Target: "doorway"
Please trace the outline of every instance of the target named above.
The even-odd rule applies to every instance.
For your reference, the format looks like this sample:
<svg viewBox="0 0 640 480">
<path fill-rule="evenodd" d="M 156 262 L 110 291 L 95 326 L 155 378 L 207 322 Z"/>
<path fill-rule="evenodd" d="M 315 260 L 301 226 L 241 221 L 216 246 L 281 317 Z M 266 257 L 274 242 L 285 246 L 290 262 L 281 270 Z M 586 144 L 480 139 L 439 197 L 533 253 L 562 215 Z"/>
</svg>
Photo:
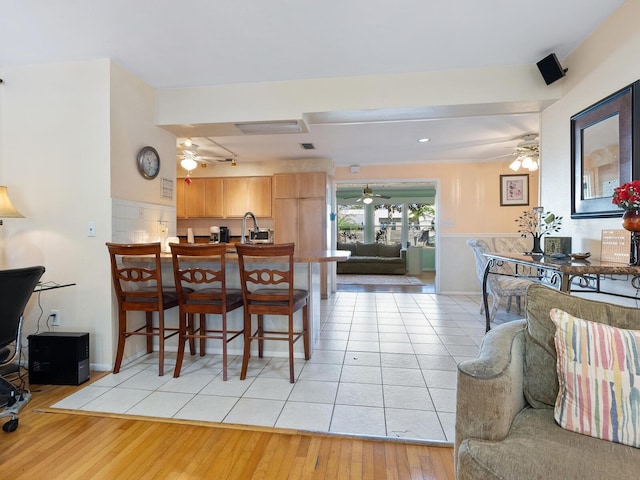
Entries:
<svg viewBox="0 0 640 480">
<path fill-rule="evenodd" d="M 413 181 L 346 183 L 336 182 L 336 213 L 333 235 L 340 248 L 352 250 L 353 257 L 355 245 L 379 245 L 400 247 L 405 261 L 405 274 L 379 274 L 375 265 L 351 265 L 336 275 L 336 287 L 338 291 L 391 291 L 413 293 L 437 293 L 436 265 L 437 255 L 437 180 Z M 375 262 L 375 259 L 369 258 L 361 261 Z"/>
</svg>

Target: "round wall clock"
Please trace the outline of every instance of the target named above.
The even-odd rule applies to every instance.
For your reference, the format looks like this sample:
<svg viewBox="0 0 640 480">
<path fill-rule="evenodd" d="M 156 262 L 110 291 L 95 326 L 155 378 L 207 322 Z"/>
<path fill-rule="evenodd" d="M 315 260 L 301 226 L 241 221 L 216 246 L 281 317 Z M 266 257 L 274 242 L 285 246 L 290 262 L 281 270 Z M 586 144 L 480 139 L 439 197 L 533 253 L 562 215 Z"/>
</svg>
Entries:
<svg viewBox="0 0 640 480">
<path fill-rule="evenodd" d="M 144 146 L 139 152 L 137 156 L 137 164 L 140 174 L 147 179 L 154 179 L 158 175 L 160 167 L 160 158 L 158 153 L 152 146 Z"/>
</svg>

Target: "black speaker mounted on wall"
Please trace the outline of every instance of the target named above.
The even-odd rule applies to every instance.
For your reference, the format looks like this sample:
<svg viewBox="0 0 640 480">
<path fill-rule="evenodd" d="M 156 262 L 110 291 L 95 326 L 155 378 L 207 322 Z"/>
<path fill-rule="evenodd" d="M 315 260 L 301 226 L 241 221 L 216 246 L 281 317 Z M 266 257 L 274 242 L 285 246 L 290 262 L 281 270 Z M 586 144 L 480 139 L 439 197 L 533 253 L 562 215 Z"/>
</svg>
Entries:
<svg viewBox="0 0 640 480">
<path fill-rule="evenodd" d="M 565 76 L 568 69 L 563 69 L 554 52 L 536 63 L 539 70 L 547 85 L 549 85 L 552 83 Z"/>
</svg>

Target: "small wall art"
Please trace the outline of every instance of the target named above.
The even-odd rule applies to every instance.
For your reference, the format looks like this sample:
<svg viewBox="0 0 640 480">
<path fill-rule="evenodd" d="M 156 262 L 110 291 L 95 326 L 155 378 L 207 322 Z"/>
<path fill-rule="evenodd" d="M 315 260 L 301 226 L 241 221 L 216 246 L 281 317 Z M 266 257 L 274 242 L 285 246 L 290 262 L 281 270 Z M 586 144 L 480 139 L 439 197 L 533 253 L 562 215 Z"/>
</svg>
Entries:
<svg viewBox="0 0 640 480">
<path fill-rule="evenodd" d="M 500 206 L 516 206 L 529 205 L 529 174 L 520 174 L 518 175 L 500 175 Z"/>
</svg>

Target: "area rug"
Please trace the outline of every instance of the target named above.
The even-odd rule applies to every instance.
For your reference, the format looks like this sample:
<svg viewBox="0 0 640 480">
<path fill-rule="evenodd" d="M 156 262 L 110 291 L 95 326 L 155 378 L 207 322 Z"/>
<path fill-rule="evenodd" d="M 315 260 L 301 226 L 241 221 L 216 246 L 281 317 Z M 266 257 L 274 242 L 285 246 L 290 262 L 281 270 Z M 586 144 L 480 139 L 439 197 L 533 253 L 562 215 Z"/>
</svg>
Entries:
<svg viewBox="0 0 640 480">
<path fill-rule="evenodd" d="M 351 274 L 337 274 L 336 277 L 338 285 L 424 285 L 423 281 L 418 277 L 398 275 L 373 275 Z"/>
</svg>

